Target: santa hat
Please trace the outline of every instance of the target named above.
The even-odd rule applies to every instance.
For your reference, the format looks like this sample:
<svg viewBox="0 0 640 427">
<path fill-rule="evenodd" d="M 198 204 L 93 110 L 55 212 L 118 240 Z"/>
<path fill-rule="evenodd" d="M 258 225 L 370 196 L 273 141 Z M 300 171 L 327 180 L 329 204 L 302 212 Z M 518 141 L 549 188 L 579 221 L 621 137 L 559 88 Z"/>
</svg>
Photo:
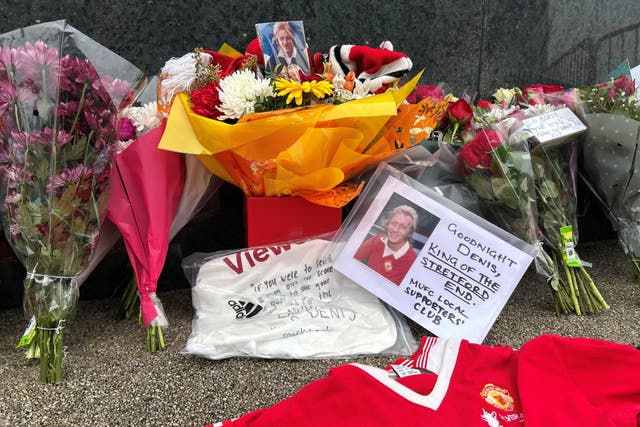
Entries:
<svg viewBox="0 0 640 427">
<path fill-rule="evenodd" d="M 367 46 L 345 45 L 336 45 L 331 47 L 329 51 L 329 60 L 331 64 L 333 72 L 345 75 L 353 71 L 358 79 L 363 81 L 369 79 L 375 84 L 380 86 L 392 84 L 396 82 L 412 68 L 412 62 L 406 54 L 394 51 L 391 42 L 385 40 L 378 48 L 374 48 Z"/>
</svg>

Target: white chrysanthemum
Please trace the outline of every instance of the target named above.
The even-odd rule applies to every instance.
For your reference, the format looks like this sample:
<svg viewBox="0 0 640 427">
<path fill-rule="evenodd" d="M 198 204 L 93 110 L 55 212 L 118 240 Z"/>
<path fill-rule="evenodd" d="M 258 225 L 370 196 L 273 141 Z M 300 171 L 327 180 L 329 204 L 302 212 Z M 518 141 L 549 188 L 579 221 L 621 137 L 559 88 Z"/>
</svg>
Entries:
<svg viewBox="0 0 640 427">
<path fill-rule="evenodd" d="M 489 123 L 496 123 L 501 121 L 511 115 L 517 108 L 516 106 L 512 106 L 508 108 L 493 108 L 485 115 L 486 119 Z"/>
<path fill-rule="evenodd" d="M 144 132 L 155 128 L 160 125 L 161 121 L 156 102 L 150 102 L 140 107 L 127 107 L 122 112 L 122 116 L 130 119 L 136 128 L 137 133 L 140 134 Z"/>
<path fill-rule="evenodd" d="M 248 114 L 254 113 L 256 103 L 270 96 L 275 97 L 276 95 L 269 79 L 265 79 L 257 78 L 253 72 L 248 69 L 236 71 L 220 81 L 219 98 L 221 103 L 217 108 L 224 114 L 219 117 L 219 120 L 238 119 Z"/>
</svg>

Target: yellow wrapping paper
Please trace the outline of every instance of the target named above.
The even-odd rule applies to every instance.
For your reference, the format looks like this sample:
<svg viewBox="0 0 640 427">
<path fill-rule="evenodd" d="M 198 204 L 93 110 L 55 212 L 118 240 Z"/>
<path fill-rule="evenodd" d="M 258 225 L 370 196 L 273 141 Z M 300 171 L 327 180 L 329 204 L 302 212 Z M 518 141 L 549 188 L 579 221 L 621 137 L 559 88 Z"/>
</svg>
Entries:
<svg viewBox="0 0 640 427">
<path fill-rule="evenodd" d="M 369 166 L 398 151 L 394 141 L 387 139 L 385 125 L 397 112 L 399 106 L 414 88 L 420 77 L 421 72 L 400 89 L 336 105 L 323 104 L 254 114 L 244 117 L 235 124 L 230 124 L 198 115 L 192 111 L 187 93 L 179 93 L 172 104 L 165 131 L 159 145 L 163 149 L 196 155 L 213 174 L 240 187 L 249 196 L 299 195 L 317 203 L 334 206 L 345 204 L 358 194 L 346 195 L 340 190 L 341 197 L 320 197 L 316 194 L 334 189 Z M 361 186 L 348 184 L 349 191 L 359 191 Z"/>
</svg>

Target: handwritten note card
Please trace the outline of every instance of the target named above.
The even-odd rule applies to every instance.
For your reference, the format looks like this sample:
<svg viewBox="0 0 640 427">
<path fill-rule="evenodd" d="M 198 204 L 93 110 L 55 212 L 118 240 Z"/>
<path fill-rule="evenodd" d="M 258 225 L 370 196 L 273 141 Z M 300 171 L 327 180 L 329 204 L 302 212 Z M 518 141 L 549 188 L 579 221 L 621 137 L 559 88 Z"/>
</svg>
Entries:
<svg viewBox="0 0 640 427">
<path fill-rule="evenodd" d="M 472 342 L 481 343 L 532 261 L 536 249 L 480 217 L 458 206 L 452 210 L 452 203 L 433 192 L 419 191 L 390 175 L 371 204 L 335 259 L 334 268 L 361 285 L 437 336 L 465 338 Z M 420 249 L 413 248 L 417 256 L 401 282 L 396 285 L 368 266 L 355 259 L 354 255 L 363 241 L 369 238 L 371 225 L 382 211 L 389 208 L 384 203 L 399 195 L 421 208 L 417 209 L 418 217 L 430 216 L 438 219 Z"/>
<path fill-rule="evenodd" d="M 554 111 L 529 118 L 523 120 L 525 128 L 542 144 L 547 144 L 555 141 L 559 141 L 565 138 L 585 131 L 586 127 L 574 113 L 568 108 L 562 108 Z"/>
</svg>

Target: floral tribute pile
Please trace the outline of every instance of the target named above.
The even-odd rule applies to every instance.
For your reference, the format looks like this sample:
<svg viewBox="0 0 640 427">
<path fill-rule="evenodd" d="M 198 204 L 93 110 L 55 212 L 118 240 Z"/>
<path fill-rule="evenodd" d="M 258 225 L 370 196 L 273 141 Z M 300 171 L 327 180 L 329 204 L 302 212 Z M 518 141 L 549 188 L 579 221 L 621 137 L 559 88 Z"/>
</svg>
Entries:
<svg viewBox="0 0 640 427">
<path fill-rule="evenodd" d="M 421 71 L 409 79 L 413 64 L 408 55 L 394 50 L 389 41 L 374 47 L 345 44 L 312 54 L 306 44 L 296 56 L 298 64 L 272 66 L 260 34 L 240 52 L 225 44 L 217 51 L 197 47 L 181 57 L 169 59 L 157 77 L 157 99 L 145 105 L 132 105 L 147 81 L 141 71 L 60 20 L 0 34 L 0 127 L 1 219 L 7 239 L 25 267 L 25 315 L 32 320 L 19 343 L 31 358 L 39 358 L 41 382 L 60 382 L 64 332 L 76 309 L 79 277 L 87 274 L 106 217 L 123 237 L 135 273 L 127 297 L 131 314 L 131 301 L 139 300 L 141 322 L 147 331 L 147 348 L 152 352 L 164 349 L 163 329 L 168 323 L 155 290 L 171 238 L 191 219 L 216 186 L 213 178 L 238 186 L 246 196 L 299 196 L 319 205 L 342 207 L 359 196 L 369 170 L 392 156 L 414 147 L 428 146 L 435 160 L 475 197 L 479 214 L 539 249 L 535 269 L 549 280 L 557 313 L 592 314 L 610 308 L 588 272 L 589 264 L 578 257 L 577 179 L 581 171 L 604 205 L 640 277 L 640 183 L 636 161 L 640 140 L 640 111 L 633 81 L 626 76 L 581 89 L 541 84 L 495 91 L 490 100 L 471 101 L 434 86 L 420 86 Z M 585 127 L 544 140 L 536 127 L 543 123 L 550 135 L 568 115 Z"/>
</svg>

